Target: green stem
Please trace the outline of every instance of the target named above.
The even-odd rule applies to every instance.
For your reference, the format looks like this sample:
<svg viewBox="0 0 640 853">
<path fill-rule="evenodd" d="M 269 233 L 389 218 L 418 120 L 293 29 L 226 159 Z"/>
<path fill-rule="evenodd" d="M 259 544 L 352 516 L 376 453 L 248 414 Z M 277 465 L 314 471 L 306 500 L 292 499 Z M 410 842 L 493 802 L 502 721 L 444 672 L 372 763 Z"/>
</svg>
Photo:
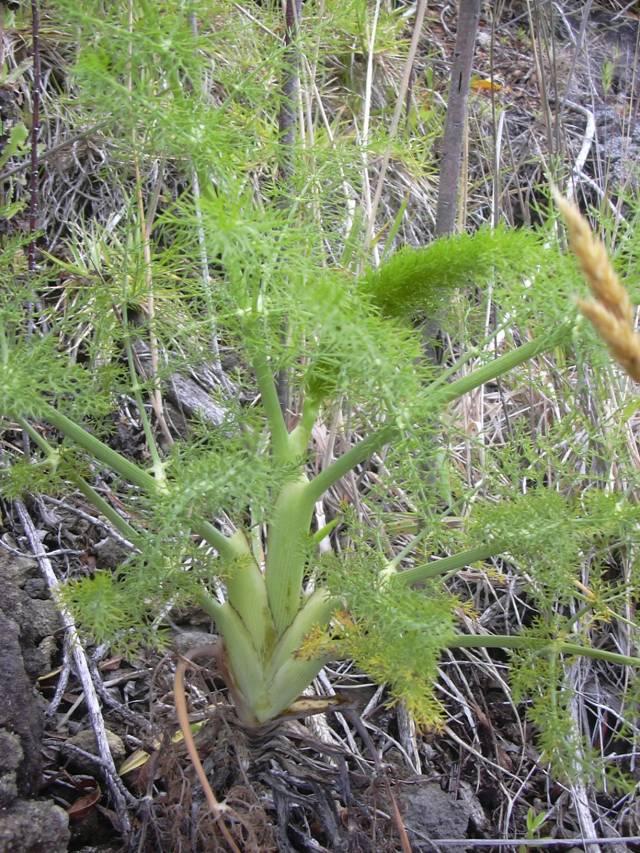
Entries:
<svg viewBox="0 0 640 853">
<path fill-rule="evenodd" d="M 42 436 L 31 425 L 27 420 L 21 417 L 17 417 L 16 421 L 21 428 L 28 434 L 30 438 L 45 454 L 48 461 L 54 469 L 58 466 L 60 459 L 59 451 L 55 448 Z"/>
<path fill-rule="evenodd" d="M 76 473 L 72 472 L 67 475 L 70 480 L 103 516 L 104 515 L 121 534 L 132 543 L 136 544 L 140 542 L 142 536 L 122 518 L 115 510 L 86 480 Z M 23 430 L 27 432 L 33 442 L 43 451 L 54 467 L 58 465 L 60 458 L 60 453 L 42 436 L 23 418 L 19 417 L 15 419 Z"/>
<path fill-rule="evenodd" d="M 566 338 L 572 326 L 565 323 L 553 332 L 536 338 L 499 357 L 492 360 L 465 376 L 434 392 L 432 398 L 435 406 L 442 407 L 486 383 L 499 377 L 525 362 L 548 350 L 557 345 Z"/>
<path fill-rule="evenodd" d="M 131 483 L 143 489 L 152 495 L 157 494 L 160 488 L 154 477 L 127 459 L 61 413 L 49 404 L 45 403 L 42 406 L 43 417 L 61 432 L 81 447 L 97 460 L 109 467 L 125 478 Z"/>
<path fill-rule="evenodd" d="M 143 536 L 131 526 L 125 519 L 121 517 L 111 505 L 85 480 L 80 476 L 72 473 L 69 478 L 84 496 L 128 541 L 135 545 L 141 545 Z"/>
<path fill-rule="evenodd" d="M 313 503 L 320 499 L 326 491 L 359 464 L 370 458 L 372 454 L 391 441 L 398 432 L 397 426 L 390 425 L 382 428 L 361 441 L 337 459 L 310 481 L 307 491 L 308 498 Z"/>
<path fill-rule="evenodd" d="M 156 495 L 163 490 L 155 478 L 114 450 L 51 406 L 45 403 L 42 410 L 44 418 L 66 436 L 85 450 L 94 458 L 118 473 L 131 483 L 141 488 L 151 495 Z M 209 522 L 199 519 L 192 519 L 190 528 L 216 548 L 222 558 L 235 559 L 245 551 L 238 541 L 234 541 L 220 532 Z"/>
<path fill-rule="evenodd" d="M 162 485 L 166 484 L 165 465 L 161 458 L 149 419 L 144 404 L 140 390 L 139 379 L 135 367 L 132 348 L 128 337 L 125 342 L 128 363 L 132 389 L 138 410 L 146 440 L 151 456 L 155 478 Z M 128 328 L 125 311 L 125 329 L 128 330 Z"/>
<path fill-rule="evenodd" d="M 412 538 L 409 543 L 400 550 L 388 563 L 386 568 L 383 573 L 385 574 L 390 573 L 391 575 L 395 575 L 398 568 L 403 559 L 409 555 L 419 543 L 428 533 L 429 529 L 425 527 Z"/>
<path fill-rule="evenodd" d="M 242 533 L 238 531 L 231 537 L 226 536 L 209 522 L 201 519 L 191 519 L 190 526 L 193 532 L 200 536 L 213 547 L 217 550 L 220 556 L 226 560 L 235 561 L 251 553 Z"/>
<path fill-rule="evenodd" d="M 266 357 L 262 352 L 254 357 L 253 366 L 261 396 L 263 406 L 269 425 L 274 456 L 281 461 L 288 461 L 290 455 L 289 450 L 289 437 L 281 408 L 273 375 L 268 365 Z"/>
<path fill-rule="evenodd" d="M 407 585 L 434 578 L 453 571 L 459 570 L 470 564 L 488 559 L 501 553 L 504 549 L 499 545 L 484 545 L 441 559 L 436 560 L 405 570 L 393 573 L 391 577 L 393 582 Z"/>
<path fill-rule="evenodd" d="M 301 418 L 299 422 L 289 435 L 288 439 L 290 455 L 295 459 L 300 459 L 305 455 L 311 436 L 313 427 L 317 419 L 320 407 L 320 401 L 308 395 L 304 401 L 302 409 Z"/>
<path fill-rule="evenodd" d="M 577 644 L 537 638 L 506 635 L 458 635 L 446 643 L 447 648 L 498 648 L 535 650 L 543 652 L 551 648 L 555 649 L 560 653 L 584 656 L 620 665 L 640 667 L 640 657 L 629 656 Z"/>
</svg>

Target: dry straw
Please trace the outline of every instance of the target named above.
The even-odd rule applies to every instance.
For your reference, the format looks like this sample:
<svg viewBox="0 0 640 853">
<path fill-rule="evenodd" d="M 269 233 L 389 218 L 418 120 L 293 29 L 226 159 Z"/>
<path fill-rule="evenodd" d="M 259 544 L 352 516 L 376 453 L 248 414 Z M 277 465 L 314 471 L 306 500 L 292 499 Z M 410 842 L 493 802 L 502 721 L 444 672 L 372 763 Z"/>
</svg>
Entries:
<svg viewBox="0 0 640 853">
<path fill-rule="evenodd" d="M 570 246 L 580 264 L 594 299 L 577 300 L 578 308 L 592 324 L 599 335 L 607 344 L 613 356 L 627 374 L 636 381 L 640 382 L 640 336 L 634 330 L 634 311 L 627 292 L 620 282 L 613 268 L 604 245 L 593 233 L 589 225 L 574 203 L 564 198 L 554 189 L 554 198 L 567 226 Z"/>
</svg>

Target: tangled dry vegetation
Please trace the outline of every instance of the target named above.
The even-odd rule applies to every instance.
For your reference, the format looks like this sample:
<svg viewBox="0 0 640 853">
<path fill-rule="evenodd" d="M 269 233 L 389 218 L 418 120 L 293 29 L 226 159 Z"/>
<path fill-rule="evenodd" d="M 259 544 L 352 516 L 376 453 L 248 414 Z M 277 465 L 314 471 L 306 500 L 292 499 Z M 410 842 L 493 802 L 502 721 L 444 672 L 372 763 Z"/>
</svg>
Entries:
<svg viewBox="0 0 640 853">
<path fill-rule="evenodd" d="M 542 835 L 554 839 L 595 839 L 585 850 L 623 850 L 623 844 L 596 840 L 636 836 L 640 818 L 637 793 L 613 794 L 601 778 L 566 784 L 553 780 L 539 761 L 528 724 L 508 685 L 506 654 L 468 649 L 444 654 L 438 690 L 450 716 L 443 734 L 419 733 L 402 705 L 389 706 L 384 692 L 346 662 L 327 667 L 318 679 L 318 692 L 349 697 L 350 708 L 336 714 L 295 720 L 253 736 L 239 730 L 230 715 L 219 678 L 202 667 L 188 682 L 191 718 L 209 782 L 238 817 L 234 842 L 245 850 L 373 851 L 499 848 L 499 841 Z M 637 220 L 635 154 L 640 147 L 635 70 L 640 29 L 634 4 L 502 0 L 484 5 L 476 51 L 463 163 L 460 225 L 536 223 L 546 214 L 545 188 L 550 173 L 582 209 L 599 209 L 612 250 Z M 131 662 L 110 655 L 108 648 L 88 648 L 87 659 L 107 729 L 128 763 L 114 773 L 89 756 L 77 734 L 89 725 L 69 643 L 55 651 L 38 684 L 50 707 L 44 744 L 46 795 L 72 807 L 72 850 L 118 850 L 124 822 L 131 827 L 131 851 L 190 851 L 226 849 L 178 737 L 172 696 L 175 655 L 150 653 Z M 639 415 L 630 379 L 608 367 L 606 385 L 581 366 L 568 384 L 549 355 L 537 361 L 538 381 L 527 388 L 504 381 L 469 394 L 450 415 L 447 449 L 471 495 L 486 493 L 487 454 L 524 429 L 548 438 L 550 458 L 581 472 L 586 490 L 591 482 L 629 493 L 628 467 L 640 468 Z M 74 52 L 73 36 L 44 8 L 41 32 L 42 91 L 40 252 L 64 258 L 82 220 L 90 233 L 114 232 L 135 186 L 135 171 L 103 128 L 102 116 L 76 116 L 68 64 Z M 397 224 L 395 244 L 425 245 L 434 235 L 440 136 L 455 34 L 455 3 L 429 3 L 406 98 L 414 131 L 411 147 L 390 138 L 376 139 L 366 166 L 369 214 L 379 178 L 383 179 L 375 229 Z M 369 55 L 355 39 L 350 51 L 331 60 L 332 73 L 314 77 L 313 57 L 305 57 L 300 101 L 300 136 L 310 138 L 319 121 L 329 136 L 334 123 L 366 138 L 359 112 L 364 91 L 370 113 L 390 114 L 401 83 L 404 58 L 395 47 Z M 79 493 L 69 500 L 40 494 L 26 503 L 58 577 L 116 565 L 127 549 L 120 536 L 92 513 Z M 572 709 L 577 724 L 598 751 L 623 755 L 638 780 L 638 732 L 624 728 L 621 711 L 625 685 L 609 667 L 587 659 L 574 662 L 569 675 L 578 692 Z M 505 561 L 497 560 L 459 575 L 460 594 L 472 603 L 477 630 L 510 633 L 535 617 L 519 577 Z M 185 363 L 153 405 L 163 439 L 186 430 L 192 412 L 218 424 L 230 382 L 212 369 L 191 371 Z M 318 529 L 350 503 L 364 525 L 376 518 L 369 503 L 383 500 L 398 549 L 409 540 L 403 525 L 413 509 L 403 492 L 385 493 L 385 458 L 335 487 L 318 511 Z M 5 132 L 33 111 L 27 18 L 1 33 L 4 65 L 0 105 Z M 640 359 L 629 303 L 619 316 L 596 290 L 597 301 L 580 303 L 636 381 Z M 178 195 L 185 179 L 178 165 L 156 160 L 136 165 L 145 176 L 145 210 L 152 211 Z M 582 443 L 601 442 L 600 464 L 590 468 L 562 437 L 562 418 L 577 405 L 594 430 Z M 165 613 L 181 652 L 210 641 L 211 622 L 196 610 Z M 122 399 L 113 439 L 124 452 L 144 458 L 144 433 L 131 400 Z M 4 200 L 27 199 L 28 156 L 25 147 L 1 167 Z M 3 545 L 9 553 L 30 551 L 19 512 L 5 503 Z M 440 358 L 445 365 L 458 359 L 468 307 L 460 301 L 457 327 L 442 331 Z M 313 435 L 319 454 L 329 457 L 356 437 L 330 423 Z M 61 311 L 74 295 L 63 272 L 43 297 L 49 312 Z M 599 427 L 626 406 L 626 441 L 611 448 Z M 27 208 L 1 227 L 6 240 L 28 229 Z M 228 13 L 246 16 L 249 25 L 260 19 L 261 5 L 238 3 Z M 152 348 L 135 354 L 142 375 L 164 356 Z M 89 319 L 63 343 L 74 354 L 90 331 Z M 485 333 L 505 322 L 489 299 L 483 321 Z M 241 373 L 224 341 L 219 356 L 228 375 Z M 622 553 L 609 569 L 616 578 L 628 572 L 632 555 Z M 341 207 L 353 216 L 356 204 L 346 177 Z M 5 450 L 13 452 L 22 440 L 15 426 L 4 435 Z M 615 648 L 632 649 L 632 628 L 611 640 Z M 103 479 L 97 486 L 113 503 L 119 500 L 114 484 Z M 111 774 L 110 799 L 94 795 L 105 774 Z M 23 276 L 27 258 L 17 250 L 12 272 Z M 399 3 L 409 33 L 413 8 Z M 592 578 L 586 562 L 581 581 L 588 594 Z M 630 338 L 623 345 L 615 323 L 623 323 Z M 264 175 L 255 174 L 255 191 L 260 192 Z M 461 520 L 450 514 L 445 523 L 454 528 Z M 550 460 L 547 485 L 556 477 Z M 574 222 L 574 241 L 583 225 Z"/>
</svg>

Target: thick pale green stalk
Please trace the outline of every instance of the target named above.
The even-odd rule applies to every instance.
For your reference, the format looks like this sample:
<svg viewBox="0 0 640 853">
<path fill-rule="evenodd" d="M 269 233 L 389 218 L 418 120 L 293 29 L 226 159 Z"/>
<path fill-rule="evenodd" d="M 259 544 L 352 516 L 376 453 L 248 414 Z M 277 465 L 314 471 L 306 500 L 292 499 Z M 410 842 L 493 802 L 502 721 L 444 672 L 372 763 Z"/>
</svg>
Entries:
<svg viewBox="0 0 640 853">
<path fill-rule="evenodd" d="M 268 686 L 270 700 L 269 704 L 259 708 L 256 714 L 261 721 L 272 719 L 291 705 L 311 683 L 329 659 L 327 655 L 307 660 L 300 658 L 289 658 L 278 671 L 273 680 Z"/>
<path fill-rule="evenodd" d="M 314 503 L 310 498 L 308 491 L 309 482 L 305 474 L 300 474 L 295 480 L 291 480 L 284 484 L 275 505 L 267 541 L 266 583 L 269 603 L 277 633 L 280 636 L 292 623 L 300 607 L 303 577 L 309 541 L 309 531 Z"/>
<path fill-rule="evenodd" d="M 261 657 L 256 651 L 249 633 L 242 620 L 229 603 L 221 604 L 203 591 L 199 597 L 199 603 L 215 621 L 216 627 L 223 639 L 231 674 L 246 706 L 258 723 L 272 719 L 289 706 L 304 691 L 326 662 L 327 658 L 323 656 L 307 660 L 295 657 L 295 653 L 301 646 L 305 638 L 315 626 L 325 627 L 336 604 L 324 590 L 317 590 L 308 600 L 276 648 L 272 659 L 266 668 Z"/>
<path fill-rule="evenodd" d="M 289 659 L 293 658 L 313 629 L 318 627 L 325 629 L 333 612 L 338 605 L 337 601 L 331 598 L 326 590 L 320 588 L 313 593 L 298 612 L 293 622 L 282 636 L 269 661 L 267 669 L 267 678 L 270 682 L 276 675 L 278 671 Z"/>
<path fill-rule="evenodd" d="M 640 667 L 640 657 L 629 656 L 577 644 L 545 639 L 522 636 L 502 635 L 458 635 L 445 643 L 447 648 L 498 648 L 531 650 L 543 652 L 550 650 L 569 655 L 578 656 L 584 656 L 624 666 Z"/>
<path fill-rule="evenodd" d="M 245 553 L 235 561 L 228 576 L 225 580 L 229 602 L 240 617 L 252 638 L 253 644 L 258 654 L 263 658 L 273 646 L 276 637 L 274 625 L 269 606 L 264 577 L 251 553 Z"/>
<path fill-rule="evenodd" d="M 215 621 L 216 627 L 223 639 L 231 674 L 237 687 L 251 712 L 257 717 L 256 709 L 270 706 L 270 701 L 265 682 L 263 663 L 254 646 L 250 635 L 243 622 L 228 602 L 221 604 L 203 591 L 198 597 L 199 604 Z"/>
</svg>

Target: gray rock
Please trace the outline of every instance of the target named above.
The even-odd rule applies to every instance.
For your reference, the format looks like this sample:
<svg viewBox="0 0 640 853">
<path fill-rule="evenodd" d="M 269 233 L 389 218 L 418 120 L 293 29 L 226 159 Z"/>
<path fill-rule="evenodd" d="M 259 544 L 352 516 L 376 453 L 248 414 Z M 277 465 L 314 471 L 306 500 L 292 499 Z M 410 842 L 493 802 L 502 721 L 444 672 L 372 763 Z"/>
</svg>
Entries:
<svg viewBox="0 0 640 853">
<path fill-rule="evenodd" d="M 24 758 L 20 740 L 15 734 L 5 729 L 0 729 L 0 809 L 8 806 L 18 797 L 17 780 L 17 770 Z"/>
<path fill-rule="evenodd" d="M 48 589 L 45 580 L 41 578 L 29 578 L 24 584 L 23 589 L 28 596 L 33 599 L 43 599 L 48 598 Z"/>
<path fill-rule="evenodd" d="M 50 802 L 42 801 L 19 801 L 9 808 L 0 810 L 0 850 L 9 853 L 57 853 L 66 853 L 69 841 L 68 816 L 61 808 Z"/>
<path fill-rule="evenodd" d="M 68 760 L 69 766 L 77 771 L 91 774 L 96 772 L 96 763 L 90 759 L 76 752 L 73 747 L 80 749 L 95 756 L 99 756 L 95 735 L 92 729 L 84 729 L 72 736 L 62 745 L 61 752 Z M 107 739 L 114 761 L 116 765 L 124 759 L 126 752 L 124 743 L 120 737 L 111 731 L 106 730 Z"/>
<path fill-rule="evenodd" d="M 16 766 L 13 759 L 8 754 L 9 772 L 15 770 L 18 792 L 23 795 L 35 793 L 38 788 L 41 766 L 40 741 L 43 725 L 42 718 L 34 690 L 25 670 L 19 638 L 19 629 L 15 622 L 8 618 L 0 610 L 0 636 L 2 640 L 0 647 L 0 684 L 5 685 L 0 692 L 0 727 L 15 735 L 20 741 L 23 756 Z M 6 768 L 0 766 L 0 773 L 6 772 Z"/>
<path fill-rule="evenodd" d="M 56 607 L 51 599 L 41 597 L 46 590 L 37 566 L 33 561 L 0 552 L 0 587 L 2 594 L 0 601 L 0 609 L 17 625 L 24 664 L 27 675 L 36 678 L 51 669 L 51 656 L 56 646 L 56 640 L 43 641 L 55 637 L 60 629 L 60 617 Z"/>
<path fill-rule="evenodd" d="M 461 840 L 466 839 L 471 812 L 469 804 L 443 791 L 440 785 L 418 776 L 413 779 L 406 780 L 395 788 L 395 795 L 414 851 L 433 850 L 433 846 L 423 839 L 435 840 L 445 838 Z M 473 847 L 473 841 L 469 840 L 469 847 L 438 845 L 441 850 L 449 850 L 453 853 L 460 853 Z"/>
<path fill-rule="evenodd" d="M 53 646 L 37 648 L 44 639 L 56 635 L 61 625 L 57 608 L 51 600 L 42 598 L 43 587 L 37 566 L 33 561 L 0 552 L 0 587 L 3 593 L 0 603 L 0 608 L 19 628 L 19 639 L 27 674 L 34 678 L 51 669 L 51 653 Z M 33 598 L 30 593 L 37 593 L 39 597 Z"/>
<path fill-rule="evenodd" d="M 58 615 L 51 601 L 30 598 L 29 592 L 42 592 L 42 586 L 37 583 L 38 571 L 33 561 L 12 557 L 0 551 L 0 638 L 0 748 L 0 852 L 10 853 L 63 853 L 67 850 L 69 835 L 67 814 L 51 802 L 22 800 L 17 798 L 38 793 L 41 774 L 41 739 L 43 723 L 39 697 L 29 677 L 49 657 L 54 644 L 51 634 L 59 628 Z M 35 648 L 40 639 L 40 648 Z"/>
<path fill-rule="evenodd" d="M 52 636 L 59 630 L 61 626 L 59 613 L 54 603 L 49 599 L 45 600 L 39 599 L 30 599 L 29 613 L 31 628 L 35 639 L 39 641 L 46 637 Z"/>
</svg>

